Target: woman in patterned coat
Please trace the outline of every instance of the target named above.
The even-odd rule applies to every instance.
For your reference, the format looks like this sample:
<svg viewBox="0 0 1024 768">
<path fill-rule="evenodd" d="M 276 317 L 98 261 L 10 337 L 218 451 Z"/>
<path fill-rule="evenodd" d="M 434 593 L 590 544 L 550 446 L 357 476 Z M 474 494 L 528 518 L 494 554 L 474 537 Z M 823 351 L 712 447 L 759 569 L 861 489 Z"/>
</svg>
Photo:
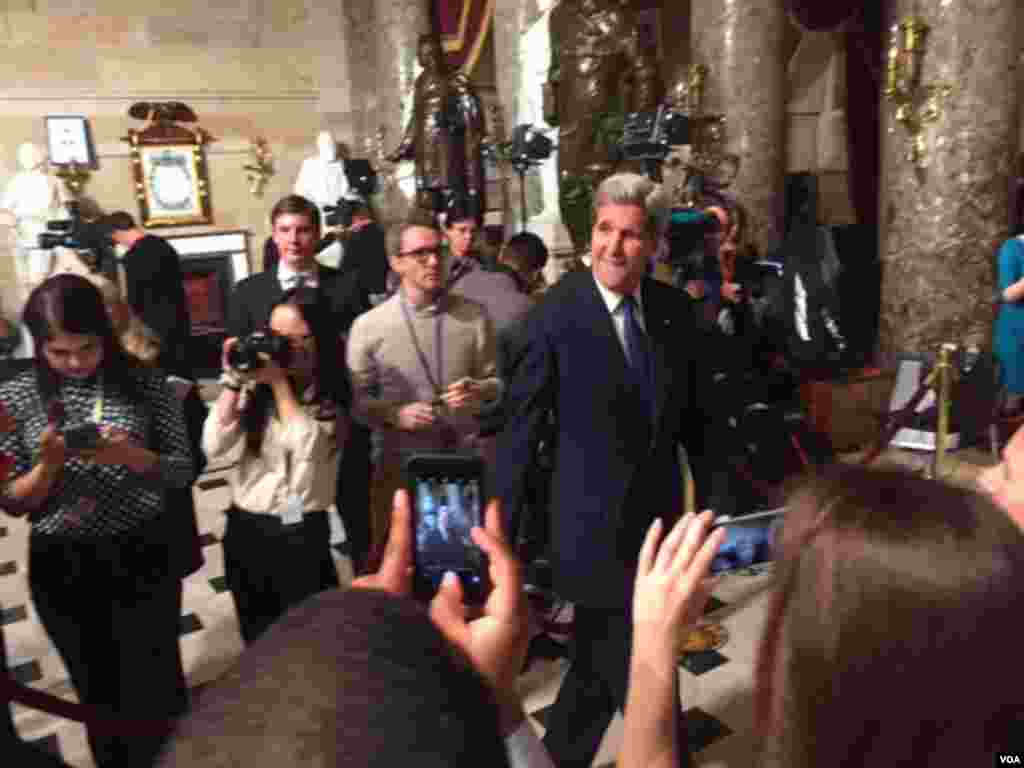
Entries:
<svg viewBox="0 0 1024 768">
<path fill-rule="evenodd" d="M 118 343 L 98 289 L 82 276 L 63 274 L 48 279 L 31 293 L 22 316 L 39 352 L 34 367 L 0 385 L 0 400 L 17 422 L 16 430 L 0 438 L 0 452 L 15 457 L 14 470 L 4 486 L 0 503 L 10 514 L 27 514 L 29 525 L 29 587 L 38 616 L 65 663 L 79 700 L 107 716 L 156 719 L 178 716 L 188 705 L 177 646 L 181 579 L 169 562 L 165 489 L 188 487 L 194 480 L 195 468 L 179 401 L 160 373 L 133 363 Z M 162 743 L 158 736 L 113 737 L 90 728 L 87 735 L 98 767 L 151 765 Z M 85 439 L 73 440 L 71 435 L 85 432 Z"/>
</svg>

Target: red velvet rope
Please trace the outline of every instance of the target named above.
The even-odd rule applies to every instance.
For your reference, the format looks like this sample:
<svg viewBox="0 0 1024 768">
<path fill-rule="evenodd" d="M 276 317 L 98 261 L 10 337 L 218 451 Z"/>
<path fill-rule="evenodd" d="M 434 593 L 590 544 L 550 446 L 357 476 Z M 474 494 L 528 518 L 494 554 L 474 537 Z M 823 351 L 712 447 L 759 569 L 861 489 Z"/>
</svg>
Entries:
<svg viewBox="0 0 1024 768">
<path fill-rule="evenodd" d="M 87 725 L 90 729 L 108 736 L 149 737 L 166 736 L 171 733 L 175 725 L 174 719 L 158 720 L 143 720 L 118 718 L 87 705 L 68 701 L 44 692 L 29 687 L 17 682 L 4 671 L 0 671 L 0 703 L 11 701 L 45 713 Z"/>
</svg>

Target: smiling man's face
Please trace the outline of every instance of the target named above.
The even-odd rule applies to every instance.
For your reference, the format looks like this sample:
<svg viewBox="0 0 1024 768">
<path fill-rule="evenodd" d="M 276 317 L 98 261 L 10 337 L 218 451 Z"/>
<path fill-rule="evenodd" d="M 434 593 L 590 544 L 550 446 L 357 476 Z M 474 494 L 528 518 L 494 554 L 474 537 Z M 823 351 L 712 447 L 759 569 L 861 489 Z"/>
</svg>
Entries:
<svg viewBox="0 0 1024 768">
<path fill-rule="evenodd" d="M 649 231 L 646 214 L 643 208 L 637 205 L 605 204 L 597 209 L 592 232 L 592 271 L 598 281 L 608 289 L 621 295 L 632 294 L 640 284 L 656 246 L 655 240 Z"/>
</svg>

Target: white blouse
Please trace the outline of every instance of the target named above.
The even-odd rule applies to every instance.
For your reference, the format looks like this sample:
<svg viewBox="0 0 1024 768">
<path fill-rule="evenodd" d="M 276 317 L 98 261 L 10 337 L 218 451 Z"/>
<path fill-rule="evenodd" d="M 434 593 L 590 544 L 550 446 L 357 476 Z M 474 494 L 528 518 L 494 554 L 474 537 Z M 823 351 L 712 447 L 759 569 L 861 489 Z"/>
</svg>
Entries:
<svg viewBox="0 0 1024 768">
<path fill-rule="evenodd" d="M 336 502 L 338 462 L 340 453 L 337 437 L 337 409 L 322 402 L 318 404 L 303 404 L 298 415 L 286 424 L 282 423 L 274 409 L 267 422 L 258 456 L 244 446 L 233 475 L 233 503 L 239 508 L 251 513 L 281 515 L 289 498 L 294 495 L 301 501 L 303 511 L 325 510 Z M 212 408 L 204 424 L 202 443 L 203 451 L 210 460 L 221 458 L 246 440 L 239 417 L 230 423 L 221 423 L 217 408 Z"/>
</svg>

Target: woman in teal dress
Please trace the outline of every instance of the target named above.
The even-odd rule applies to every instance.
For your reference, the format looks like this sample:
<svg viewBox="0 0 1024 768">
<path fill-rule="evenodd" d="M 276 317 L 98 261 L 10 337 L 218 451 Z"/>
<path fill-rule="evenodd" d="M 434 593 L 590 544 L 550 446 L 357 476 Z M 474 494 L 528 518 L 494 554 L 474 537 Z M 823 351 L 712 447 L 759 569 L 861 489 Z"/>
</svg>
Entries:
<svg viewBox="0 0 1024 768">
<path fill-rule="evenodd" d="M 998 281 L 1000 305 L 996 326 L 994 344 L 1001 371 L 1001 380 L 1006 392 L 1005 410 L 1010 411 L 1019 411 L 1024 400 L 1024 238 L 1014 237 L 1003 243 L 998 254 Z"/>
</svg>

